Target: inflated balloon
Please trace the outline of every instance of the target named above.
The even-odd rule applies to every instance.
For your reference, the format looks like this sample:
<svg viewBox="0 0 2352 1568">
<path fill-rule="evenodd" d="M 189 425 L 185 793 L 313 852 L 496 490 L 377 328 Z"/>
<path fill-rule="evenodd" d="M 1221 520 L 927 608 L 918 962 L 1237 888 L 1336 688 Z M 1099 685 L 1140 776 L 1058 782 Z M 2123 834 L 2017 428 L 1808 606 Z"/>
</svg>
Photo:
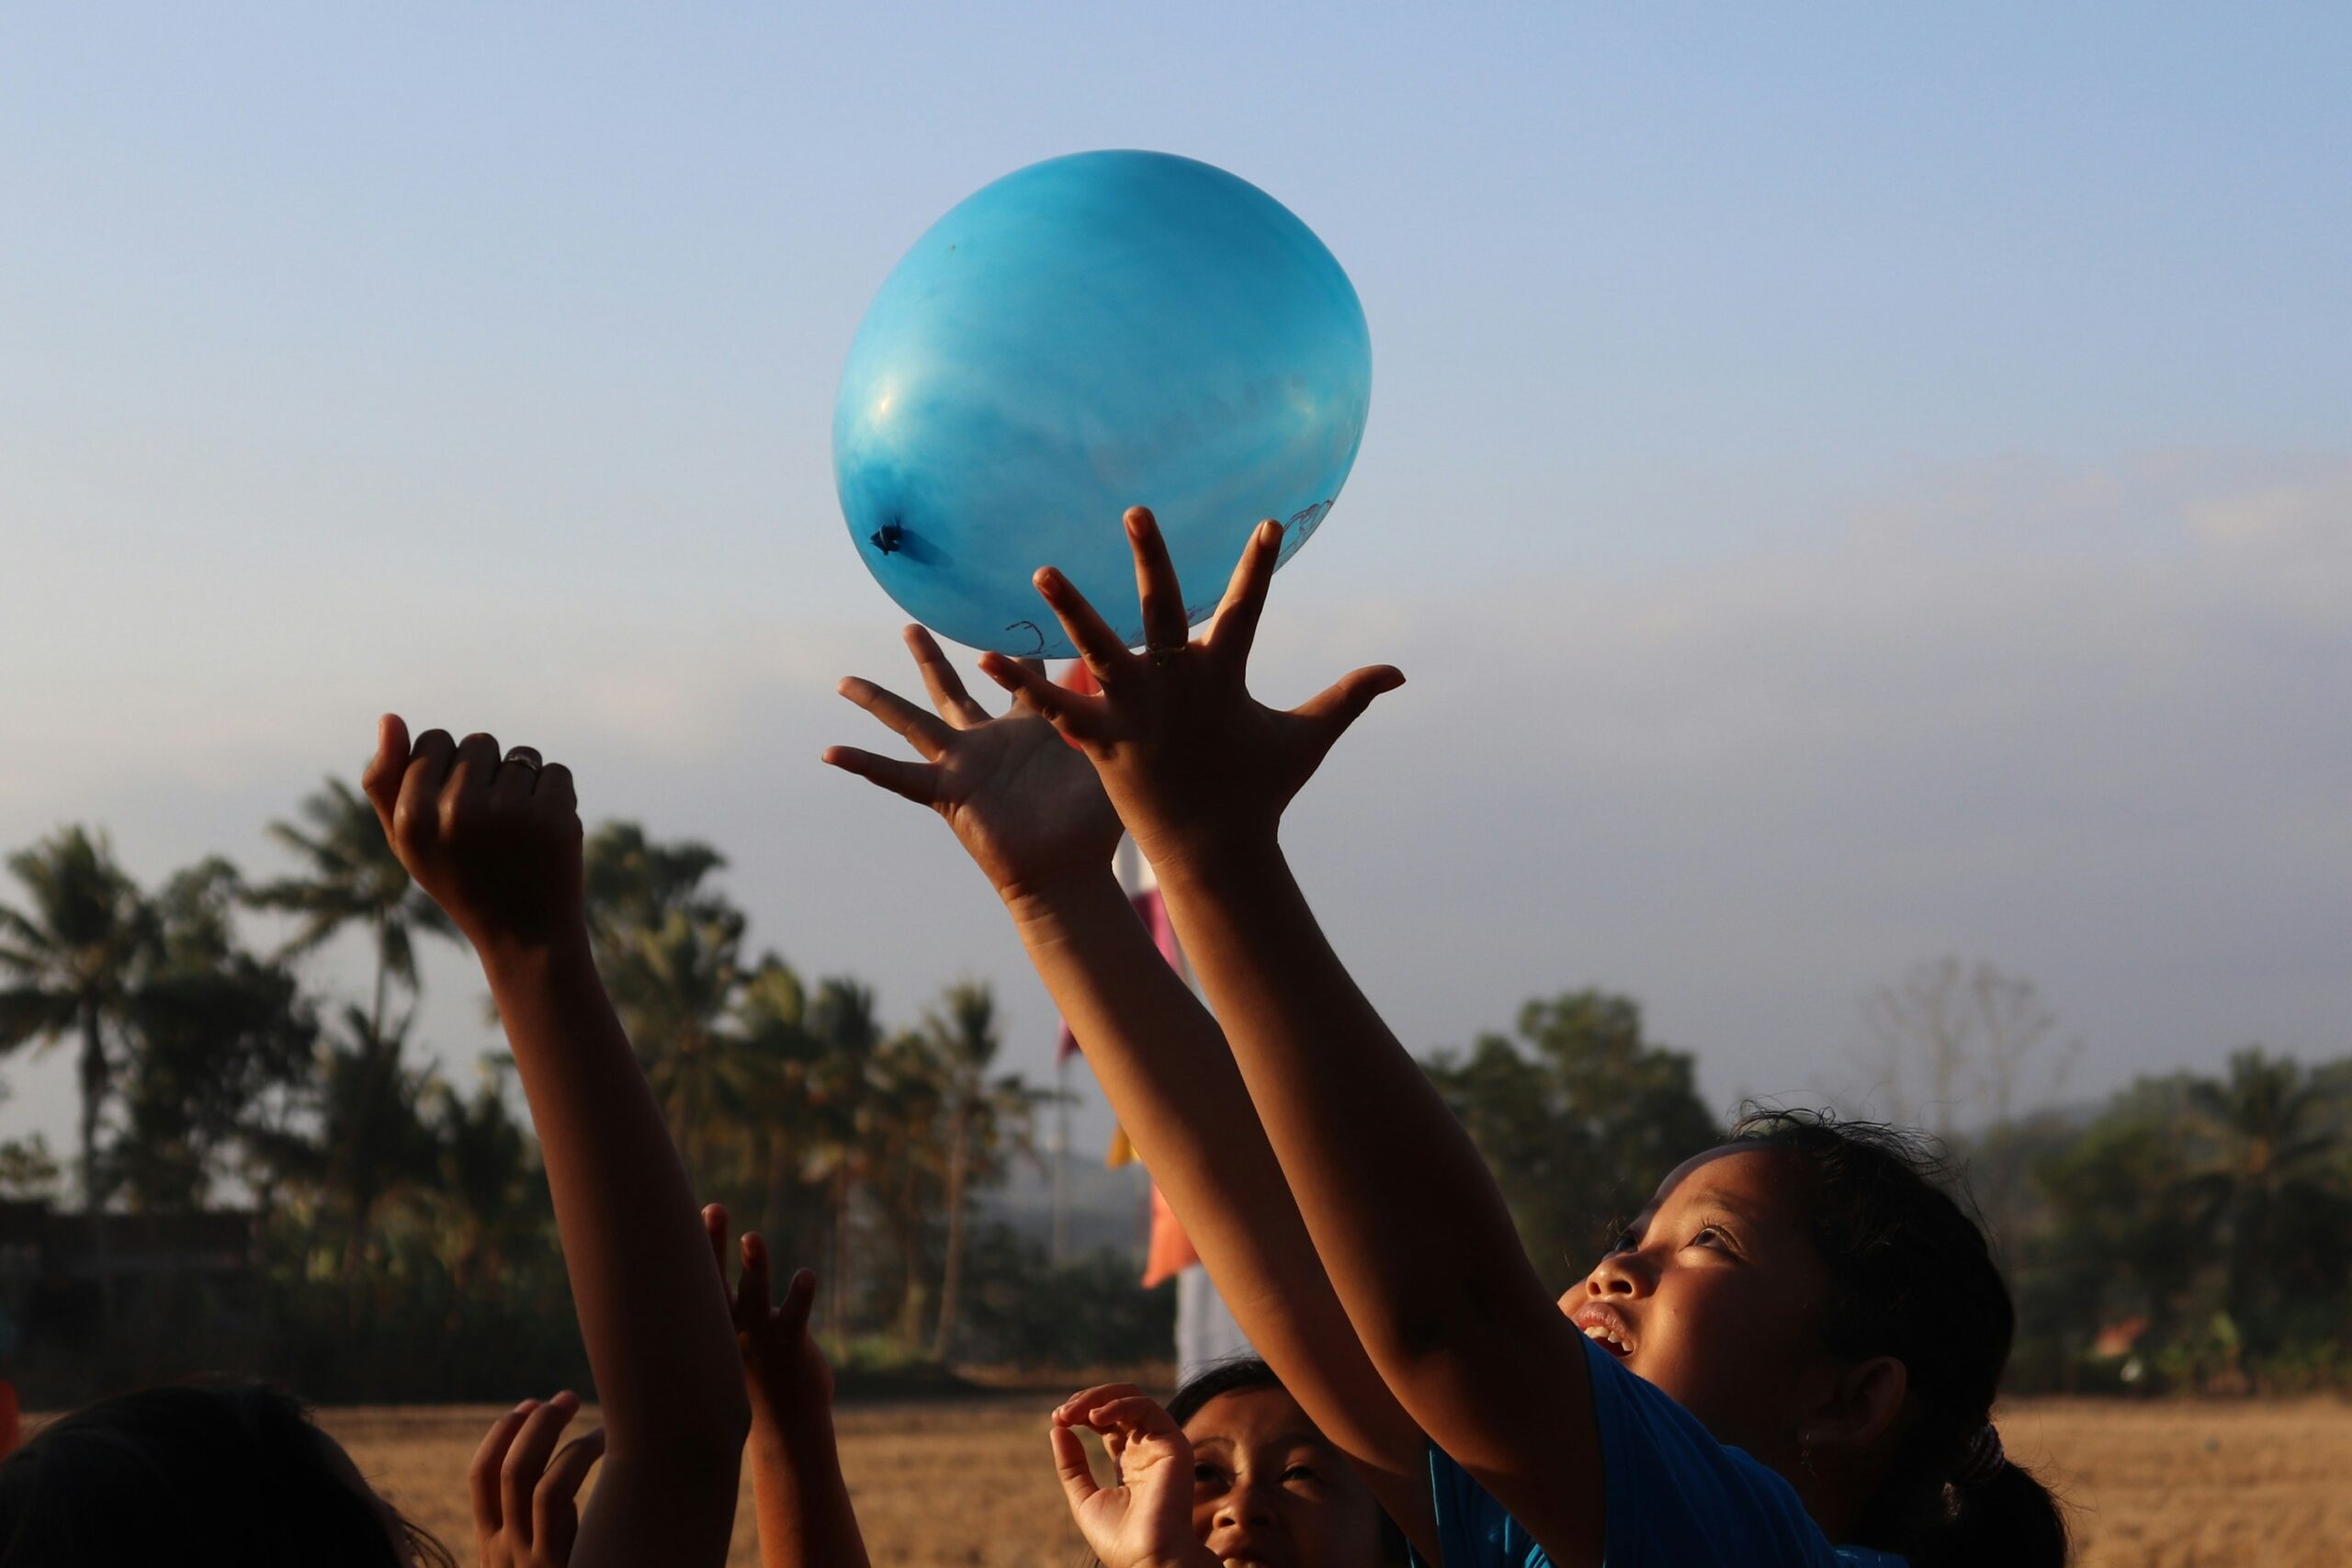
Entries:
<svg viewBox="0 0 2352 1568">
<path fill-rule="evenodd" d="M 1122 516 L 1130 504 L 1154 508 L 1198 623 L 1212 611 L 1251 527 L 1269 515 L 1288 524 L 1285 560 L 1328 515 L 1355 459 L 1369 406 L 1371 349 L 1362 308 L 1345 272 L 1312 231 L 1281 204 L 1242 179 L 1196 161 L 1149 152 L 1097 152 L 1048 160 L 999 179 L 956 207 L 918 240 L 885 282 L 854 338 L 840 389 L 832 434 L 838 491 L 853 539 L 878 582 L 915 618 L 954 640 L 1016 655 L 1063 657 L 1073 651 L 1031 583 L 1038 566 L 1060 567 L 1132 645 L 1143 640 Z"/>
</svg>

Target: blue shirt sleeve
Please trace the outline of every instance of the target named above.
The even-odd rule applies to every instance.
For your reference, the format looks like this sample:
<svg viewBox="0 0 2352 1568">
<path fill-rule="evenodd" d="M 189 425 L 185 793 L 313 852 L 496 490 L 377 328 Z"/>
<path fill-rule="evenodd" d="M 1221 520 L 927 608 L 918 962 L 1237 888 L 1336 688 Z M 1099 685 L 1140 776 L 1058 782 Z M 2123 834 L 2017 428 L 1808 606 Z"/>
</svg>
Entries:
<svg viewBox="0 0 2352 1568">
<path fill-rule="evenodd" d="M 1901 1559 L 1864 1549 L 1832 1547 L 1785 1480 L 1739 1450 L 1722 1445 L 1673 1400 L 1587 1342 L 1594 1405 L 1605 1472 L 1605 1568 L 1901 1568 Z M 1469 1474 L 1441 1451 L 1431 1449 L 1433 1500 L 1443 1568 L 1550 1568 L 1550 1557 Z"/>
</svg>

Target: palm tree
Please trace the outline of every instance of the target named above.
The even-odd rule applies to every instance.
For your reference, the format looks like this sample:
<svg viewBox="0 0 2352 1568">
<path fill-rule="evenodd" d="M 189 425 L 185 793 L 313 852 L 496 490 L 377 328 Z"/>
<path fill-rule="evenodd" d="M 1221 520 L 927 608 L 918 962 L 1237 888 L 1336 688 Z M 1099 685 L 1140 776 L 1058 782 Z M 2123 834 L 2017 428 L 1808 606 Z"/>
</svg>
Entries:
<svg viewBox="0 0 2352 1568">
<path fill-rule="evenodd" d="M 808 1010 L 808 1028 L 820 1051 L 808 1080 L 808 1101 L 816 1132 L 806 1174 L 828 1184 L 831 1213 L 831 1266 L 827 1282 L 829 1327 L 837 1355 L 843 1348 L 845 1303 L 851 1299 L 849 1235 L 853 1196 L 872 1161 L 866 1140 L 873 1122 L 876 1057 L 883 1040 L 871 988 L 845 976 L 824 979 Z"/>
<path fill-rule="evenodd" d="M 763 1227 L 774 1256 L 796 1258 L 806 1242 L 795 1197 L 805 1184 L 802 1163 L 820 1140 L 819 1120 L 810 1097 L 822 1047 L 808 1028 L 807 992 L 797 974 L 772 953 L 750 974 L 737 999 L 729 1027 L 740 1044 L 746 1087 L 745 1111 L 756 1168 L 764 1172 Z"/>
<path fill-rule="evenodd" d="M 899 1248 L 899 1342 L 910 1349 L 921 1341 L 929 1244 L 936 1211 L 933 1196 L 945 1183 L 945 1148 L 942 1134 L 949 1081 L 944 1061 L 928 1032 L 909 1032 L 890 1037 L 875 1052 L 864 1134 L 865 1175 Z"/>
<path fill-rule="evenodd" d="M 410 1020 L 383 1032 L 376 1031 L 368 1016 L 352 1007 L 344 1017 L 346 1040 L 331 1046 L 322 1062 L 318 1141 L 298 1157 L 299 1168 L 342 1210 L 346 1224 L 342 1268 L 355 1319 L 357 1312 L 356 1291 L 368 1246 L 388 1201 L 413 1184 L 432 1179 L 437 1150 L 419 1110 L 430 1075 L 410 1069 L 403 1059 Z"/>
<path fill-rule="evenodd" d="M 932 1349 L 933 1359 L 944 1364 L 950 1353 L 959 1299 L 968 1194 L 975 1176 L 992 1174 L 1008 1140 L 1026 1148 L 1035 1107 L 1048 1096 L 1027 1087 L 1018 1076 L 989 1077 L 1001 1043 L 992 991 L 984 983 L 966 982 L 949 987 L 926 1021 L 925 1033 L 944 1077 L 946 1125 L 944 1195 L 947 1231 L 938 1312 Z"/>
<path fill-rule="evenodd" d="M 2233 1311 L 2243 1325 L 2256 1316 L 2304 1259 L 2318 1219 L 2335 1205 L 2334 1184 L 2345 1134 L 2331 1118 L 2332 1098 L 2325 1084 L 2314 1082 L 2296 1061 L 2251 1047 L 2233 1054 L 2226 1078 L 2192 1080 L 2184 1095 L 2188 1129 L 2204 1154 L 2185 1183 L 2206 1229 L 2225 1251 Z"/>
<path fill-rule="evenodd" d="M 445 1085 L 438 1085 L 430 1129 L 437 1145 L 437 1195 L 447 1216 L 446 1263 L 456 1296 L 461 1300 L 479 1280 L 493 1284 L 503 1269 L 506 1241 L 537 1217 L 530 1141 L 523 1126 L 514 1118 L 502 1091 L 492 1057 L 485 1060 L 482 1078 L 471 1099 L 461 1098 Z M 452 1302 L 453 1319 L 460 1302 Z"/>
<path fill-rule="evenodd" d="M 303 799 L 299 808 L 309 828 L 280 820 L 270 825 L 270 834 L 307 863 L 307 874 L 269 883 L 248 895 L 254 906 L 295 914 L 302 923 L 278 953 L 281 959 L 316 949 L 350 924 L 367 927 L 372 932 L 378 960 L 373 1008 L 368 1021 L 371 1037 L 385 1031 L 389 984 L 396 978 L 414 992 L 418 985 L 414 938 L 423 931 L 455 939 L 455 928 L 430 897 L 415 886 L 387 840 L 372 805 L 340 779 L 329 776 L 322 790 Z"/>
<path fill-rule="evenodd" d="M 71 1036 L 80 1042 L 80 1185 L 103 1275 L 103 1233 L 97 1221 L 105 1199 L 97 1133 L 112 1085 L 114 1060 L 106 1035 L 124 1025 L 142 970 L 157 952 L 157 921 L 133 880 L 116 863 L 107 839 L 74 825 L 8 858 L 7 866 L 29 897 L 28 913 L 0 905 L 0 973 L 13 982 L 0 993 L 0 1051 L 37 1039 L 45 1047 Z"/>
</svg>

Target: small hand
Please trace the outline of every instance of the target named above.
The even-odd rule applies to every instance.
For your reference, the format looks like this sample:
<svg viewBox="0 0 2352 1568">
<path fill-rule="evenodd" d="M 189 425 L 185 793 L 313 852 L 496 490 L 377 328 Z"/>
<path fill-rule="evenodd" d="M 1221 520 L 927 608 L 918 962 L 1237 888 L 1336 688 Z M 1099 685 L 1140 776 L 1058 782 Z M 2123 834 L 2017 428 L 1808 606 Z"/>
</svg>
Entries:
<svg viewBox="0 0 2352 1568">
<path fill-rule="evenodd" d="M 411 743 L 407 726 L 396 714 L 380 719 L 379 748 L 361 782 L 395 852 L 413 880 L 440 905 L 480 952 L 543 946 L 584 931 L 581 827 L 571 773 L 560 764 L 540 765 L 537 751 L 523 746 L 503 754 L 494 738 L 479 732 L 454 742 L 447 730 L 430 729 Z"/>
<path fill-rule="evenodd" d="M 1050 1434 L 1057 1469 L 1073 1519 L 1103 1568 L 1214 1568 L 1216 1561 L 1194 1532 L 1192 1515 L 1195 1470 L 1191 1444 L 1166 1410 L 1129 1384 L 1105 1384 L 1075 1394 L 1054 1411 Z M 1113 1487 L 1099 1487 L 1076 1429 L 1082 1427 L 1101 1434 L 1117 1472 Z"/>
<path fill-rule="evenodd" d="M 1100 696 L 1076 694 L 1000 654 L 984 655 L 980 666 L 995 682 L 1018 694 L 1085 750 L 1138 847 L 1164 873 L 1201 848 L 1222 843 L 1272 844 L 1281 813 L 1342 733 L 1376 696 L 1403 683 L 1403 675 L 1388 665 L 1357 669 L 1294 710 L 1273 710 L 1252 698 L 1246 687 L 1247 661 L 1279 552 L 1282 526 L 1269 518 L 1253 532 L 1212 621 L 1199 640 L 1190 642 L 1182 592 L 1152 513 L 1138 506 L 1125 514 L 1148 645 L 1146 653 L 1132 653 L 1058 570 L 1042 568 L 1035 581 L 1102 690 Z"/>
<path fill-rule="evenodd" d="M 1048 886 L 1070 874 L 1099 874 L 1106 868 L 1122 829 L 1094 770 L 1022 695 L 1005 715 L 994 717 L 972 699 L 927 630 L 910 626 L 904 636 L 927 687 L 936 716 L 870 682 L 853 677 L 841 682 L 841 694 L 909 741 L 926 761 L 915 763 L 840 745 L 826 750 L 822 760 L 937 811 L 999 891 L 1008 898 Z M 1022 666 L 1036 682 L 1052 686 L 1041 665 Z"/>
<path fill-rule="evenodd" d="M 795 1273 L 781 1304 L 772 1305 L 771 1273 L 764 1240 L 756 1233 L 745 1233 L 739 1241 L 742 1273 L 729 1296 L 753 1415 L 754 1436 L 774 1436 L 794 1420 L 830 1419 L 834 1386 L 830 1367 L 808 1329 L 817 1284 L 815 1274 L 804 1269 Z M 729 1219 L 724 1205 L 706 1205 L 701 1214 L 724 1287 L 727 1281 Z"/>
<path fill-rule="evenodd" d="M 527 1399 L 492 1426 L 470 1463 L 469 1477 L 481 1568 L 566 1568 L 579 1527 L 576 1494 L 605 1450 L 605 1431 L 601 1427 L 556 1449 L 561 1431 L 580 1408 L 577 1397 L 567 1391 L 544 1403 Z"/>
</svg>

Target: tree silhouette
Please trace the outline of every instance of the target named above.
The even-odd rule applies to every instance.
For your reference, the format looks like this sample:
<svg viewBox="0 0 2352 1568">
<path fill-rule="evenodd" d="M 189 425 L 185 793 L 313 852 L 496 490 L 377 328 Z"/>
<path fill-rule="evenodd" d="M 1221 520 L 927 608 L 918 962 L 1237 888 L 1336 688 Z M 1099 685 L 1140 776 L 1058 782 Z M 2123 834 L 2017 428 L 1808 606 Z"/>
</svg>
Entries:
<svg viewBox="0 0 2352 1568">
<path fill-rule="evenodd" d="M 386 1027 L 389 986 L 394 979 L 417 991 L 416 936 L 426 932 L 457 941 L 456 929 L 431 898 L 416 888 L 389 844 L 371 804 L 339 778 L 331 776 L 298 807 L 308 827 L 282 820 L 270 824 L 269 834 L 305 863 L 305 873 L 254 887 L 248 897 L 253 906 L 295 915 L 300 924 L 277 954 L 281 959 L 313 951 L 349 926 L 368 930 L 378 955 L 373 1006 L 368 1021 L 371 1034 L 380 1036 Z"/>
<path fill-rule="evenodd" d="M 154 956 L 158 940 L 156 918 L 133 881 L 117 863 L 107 838 L 76 826 L 62 829 L 35 847 L 9 856 L 7 866 L 29 899 L 27 913 L 0 904 L 0 971 L 11 983 L 0 994 L 0 1050 L 38 1040 L 45 1047 L 71 1036 L 78 1040 L 77 1079 L 80 1094 L 79 1150 L 81 1194 L 103 1274 L 104 1232 L 97 1220 L 107 1197 L 98 1134 L 114 1077 L 116 1054 L 107 1036 L 122 1029 L 142 969 Z"/>
</svg>

